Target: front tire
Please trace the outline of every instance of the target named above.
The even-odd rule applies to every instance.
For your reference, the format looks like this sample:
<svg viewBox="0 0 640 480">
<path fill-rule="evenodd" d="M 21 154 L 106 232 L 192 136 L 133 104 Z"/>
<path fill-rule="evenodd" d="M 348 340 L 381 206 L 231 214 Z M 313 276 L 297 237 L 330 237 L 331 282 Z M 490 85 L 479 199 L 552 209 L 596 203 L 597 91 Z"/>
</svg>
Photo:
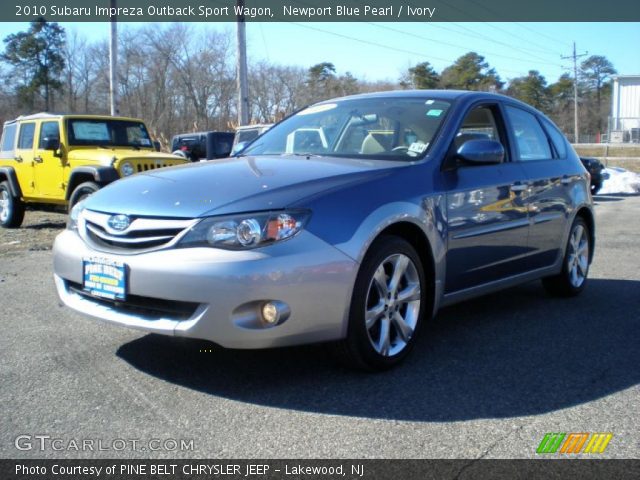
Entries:
<svg viewBox="0 0 640 480">
<path fill-rule="evenodd" d="M 16 228 L 20 227 L 23 221 L 25 212 L 25 206 L 21 199 L 13 196 L 8 181 L 4 181 L 0 183 L 0 226 L 4 228 Z"/>
<path fill-rule="evenodd" d="M 69 212 L 75 204 L 83 200 L 100 189 L 100 186 L 94 182 L 84 182 L 77 186 L 72 193 L 69 202 Z"/>
<path fill-rule="evenodd" d="M 587 224 L 583 218 L 577 216 L 572 225 L 567 245 L 561 273 L 555 276 L 549 277 L 543 279 L 543 284 L 546 290 L 554 296 L 569 297 L 578 295 L 586 286 L 589 267 L 591 247 L 591 233 Z"/>
<path fill-rule="evenodd" d="M 424 270 L 419 257 L 412 245 L 403 239 L 395 236 L 382 236 L 373 243 L 362 264 L 355 283 L 350 310 L 347 338 L 334 345 L 334 351 L 342 363 L 349 367 L 372 371 L 389 369 L 402 361 L 414 346 L 417 335 L 423 322 L 425 308 L 426 282 Z"/>
</svg>

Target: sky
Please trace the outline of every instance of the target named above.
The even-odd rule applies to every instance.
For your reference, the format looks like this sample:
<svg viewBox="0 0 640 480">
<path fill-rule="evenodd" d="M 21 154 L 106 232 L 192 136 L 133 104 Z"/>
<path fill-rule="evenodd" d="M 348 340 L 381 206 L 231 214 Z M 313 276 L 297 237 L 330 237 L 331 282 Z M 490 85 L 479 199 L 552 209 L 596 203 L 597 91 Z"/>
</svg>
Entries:
<svg viewBox="0 0 640 480">
<path fill-rule="evenodd" d="M 396 81 L 406 69 L 420 62 L 429 61 L 438 72 L 469 51 L 475 51 L 482 55 L 504 80 L 524 75 L 531 69 L 539 70 L 551 84 L 572 68 L 572 61 L 560 57 L 572 55 L 573 41 L 577 42 L 577 54 L 603 55 L 609 59 L 620 74 L 640 74 L 640 23 L 456 23 L 450 22 L 442 23 L 321 23 L 317 22 L 297 23 L 266 23 L 248 22 L 247 27 L 248 62 L 263 60 L 278 64 L 307 67 L 325 61 L 334 63 L 338 74 L 350 72 L 357 78 L 371 81 L 382 80 Z M 92 40 L 107 40 L 109 33 L 109 23 L 63 23 L 62 26 L 69 32 L 76 31 Z M 235 23 L 192 23 L 195 29 L 227 30 L 235 34 Z M 29 28 L 27 23 L 0 23 L 0 37 Z M 119 29 L 137 28 L 140 23 L 119 23 Z"/>
</svg>

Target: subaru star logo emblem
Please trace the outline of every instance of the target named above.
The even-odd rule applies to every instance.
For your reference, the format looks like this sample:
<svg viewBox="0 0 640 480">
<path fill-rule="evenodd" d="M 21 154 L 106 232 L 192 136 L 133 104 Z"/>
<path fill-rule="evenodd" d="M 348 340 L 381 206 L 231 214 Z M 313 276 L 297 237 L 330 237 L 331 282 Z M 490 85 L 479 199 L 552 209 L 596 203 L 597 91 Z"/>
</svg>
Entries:
<svg viewBox="0 0 640 480">
<path fill-rule="evenodd" d="M 121 232 L 125 230 L 129 227 L 131 222 L 130 218 L 127 215 L 119 214 L 111 216 L 108 220 L 108 224 L 110 228 L 116 231 Z"/>
</svg>

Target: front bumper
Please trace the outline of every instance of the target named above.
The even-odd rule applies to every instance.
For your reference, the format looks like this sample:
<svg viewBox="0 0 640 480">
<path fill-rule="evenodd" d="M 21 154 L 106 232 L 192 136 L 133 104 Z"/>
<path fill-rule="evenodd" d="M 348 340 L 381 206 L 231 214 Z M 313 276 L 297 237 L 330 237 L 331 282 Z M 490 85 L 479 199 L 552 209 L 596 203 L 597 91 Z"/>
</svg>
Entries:
<svg viewBox="0 0 640 480">
<path fill-rule="evenodd" d="M 61 302 L 72 309 L 107 322 L 156 333 L 209 340 L 228 348 L 262 348 L 328 341 L 344 337 L 352 290 L 358 266 L 356 262 L 335 248 L 305 230 L 291 240 L 261 249 L 242 251 L 230 251 L 208 248 L 170 249 L 134 255 L 117 255 L 93 250 L 74 232 L 66 230 L 56 238 L 53 249 L 55 285 Z M 80 293 L 78 289 L 83 280 L 83 258 L 100 257 L 124 262 L 128 267 L 128 296 L 145 299 L 151 306 L 156 298 L 159 304 L 179 303 L 193 305 L 193 310 L 185 317 L 131 308 L 125 303 L 106 302 Z M 285 321 L 275 326 L 265 326 L 256 319 L 261 305 L 270 299 L 288 304 L 291 314 Z"/>
</svg>

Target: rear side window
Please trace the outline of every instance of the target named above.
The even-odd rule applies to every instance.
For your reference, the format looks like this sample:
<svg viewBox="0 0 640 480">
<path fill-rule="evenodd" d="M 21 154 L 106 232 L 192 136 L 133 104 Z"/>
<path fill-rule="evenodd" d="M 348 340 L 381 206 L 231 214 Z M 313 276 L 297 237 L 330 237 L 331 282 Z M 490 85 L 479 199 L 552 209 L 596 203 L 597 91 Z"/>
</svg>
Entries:
<svg viewBox="0 0 640 480">
<path fill-rule="evenodd" d="M 15 137 L 17 126 L 15 123 L 6 126 L 3 133 L 2 137 L 2 141 L 1 150 L 4 151 L 13 151 L 14 149 Z"/>
<path fill-rule="evenodd" d="M 39 140 L 39 149 L 44 149 L 44 142 L 45 138 L 54 138 L 59 140 L 60 137 L 59 132 L 59 126 L 58 122 L 43 122 L 41 128 Z"/>
<path fill-rule="evenodd" d="M 542 118 L 542 122 L 552 142 L 557 154 L 557 158 L 563 159 L 567 157 L 567 144 L 566 140 L 564 136 L 550 121 L 545 118 Z"/>
<path fill-rule="evenodd" d="M 23 123 L 20 128 L 20 131 L 18 141 L 18 149 L 30 149 L 33 147 L 35 128 L 35 123 Z"/>
<path fill-rule="evenodd" d="M 510 127 L 516 142 L 517 150 L 517 159 L 521 161 L 527 161 L 548 159 L 552 158 L 551 150 L 548 139 L 540 124 L 535 116 L 519 108 L 510 106 L 506 106 L 507 115 L 510 121 Z"/>
</svg>

